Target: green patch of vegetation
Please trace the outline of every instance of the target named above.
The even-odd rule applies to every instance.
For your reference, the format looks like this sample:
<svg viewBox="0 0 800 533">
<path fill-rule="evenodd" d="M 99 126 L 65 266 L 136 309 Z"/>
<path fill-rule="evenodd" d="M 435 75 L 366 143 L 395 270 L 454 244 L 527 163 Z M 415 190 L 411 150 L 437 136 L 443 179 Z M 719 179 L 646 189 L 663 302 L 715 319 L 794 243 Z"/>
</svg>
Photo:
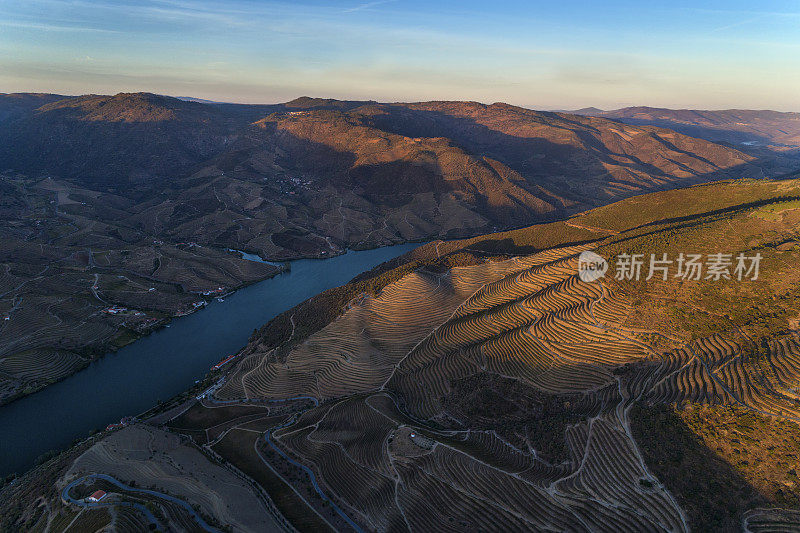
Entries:
<svg viewBox="0 0 800 533">
<path fill-rule="evenodd" d="M 695 217 L 705 214 L 724 211 L 735 207 L 800 195 L 800 187 L 795 183 L 787 182 L 759 181 L 745 180 L 721 181 L 680 189 L 639 196 L 588 211 L 579 217 L 580 223 L 595 227 L 623 231 L 639 226 L 656 222 Z"/>
<path fill-rule="evenodd" d="M 676 498 L 687 514 L 691 528 L 698 531 L 731 531 L 739 529 L 742 514 L 745 510 L 770 503 L 733 466 L 706 445 L 703 440 L 683 418 L 680 412 L 669 406 L 646 407 L 636 404 L 631 408 L 630 415 L 632 432 L 649 470 L 659 479 Z"/>
<path fill-rule="evenodd" d="M 567 412 L 563 412 L 549 416 L 538 418 L 529 422 L 527 436 L 531 444 L 537 452 L 538 456 L 553 464 L 558 464 L 569 459 L 566 437 L 567 428 L 580 422 L 585 421 L 586 417 Z"/>
<path fill-rule="evenodd" d="M 707 405 L 691 404 L 680 410 L 669 406 L 646 407 L 637 405 L 631 409 L 631 427 L 648 467 L 678 499 L 687 512 L 694 527 L 700 530 L 736 529 L 743 512 L 753 507 L 766 505 L 800 509 L 800 481 L 797 476 L 800 427 L 793 422 L 763 415 L 736 405 Z"/>
<path fill-rule="evenodd" d="M 698 338 L 734 328 L 745 328 L 757 337 L 768 334 L 779 335 L 788 333 L 789 322 L 800 314 L 800 286 L 796 283 L 798 252 L 781 244 L 791 241 L 796 231 L 792 224 L 766 222 L 749 216 L 757 209 L 771 209 L 776 206 L 800 204 L 798 200 L 785 201 L 780 198 L 760 199 L 755 194 L 752 202 L 720 210 L 639 228 L 608 239 L 598 251 L 610 261 L 611 275 L 616 273 L 613 259 L 621 254 L 641 254 L 643 264 L 639 280 L 608 280 L 637 304 L 637 318 L 646 317 L 641 323 L 658 324 L 658 329 L 670 331 L 679 336 Z M 706 262 L 710 254 L 722 253 L 730 256 L 729 279 L 707 279 L 708 272 L 704 269 L 699 279 L 682 279 L 678 277 L 676 259 L 682 254 L 700 254 L 702 263 Z M 759 276 L 756 281 L 745 275 L 740 281 L 735 273 L 736 256 L 741 253 L 750 258 L 757 253 L 761 255 Z M 651 253 L 660 258 L 664 253 L 673 262 L 666 281 L 658 275 L 646 281 Z"/>
<path fill-rule="evenodd" d="M 528 254 L 547 249 L 568 245 L 596 241 L 607 236 L 603 231 L 599 233 L 582 227 L 576 227 L 567 222 L 561 221 L 545 224 L 539 224 L 519 229 L 496 233 L 462 241 L 456 241 L 450 245 L 487 255 L 506 255 L 510 256 Z M 580 220 L 580 216 L 571 220 Z"/>
<path fill-rule="evenodd" d="M 579 395 L 555 395 L 542 392 L 521 382 L 507 378 L 485 374 L 479 374 L 451 382 L 451 393 L 441 400 L 446 409 L 458 419 L 465 421 L 469 427 L 479 430 L 493 430 L 515 445 L 524 448 L 529 442 L 540 457 L 556 465 L 569 459 L 565 435 L 568 426 L 585 421 L 588 415 Z M 464 450 L 473 455 L 472 451 Z"/>
<path fill-rule="evenodd" d="M 738 475 L 772 503 L 781 507 L 800 508 L 800 485 L 797 478 L 798 459 L 800 451 L 800 426 L 793 422 L 760 414 L 735 405 L 716 406 L 702 405 L 693 405 L 678 414 L 687 427 L 700 438 L 705 446 L 733 467 Z"/>
<path fill-rule="evenodd" d="M 757 209 L 752 212 L 751 215 L 765 220 L 772 221 L 780 220 L 783 213 L 790 210 L 800 209 L 800 200 L 790 200 L 786 201 L 778 202 Z"/>
<path fill-rule="evenodd" d="M 116 336 L 112 339 L 111 343 L 114 349 L 118 349 L 123 347 L 141 338 L 141 334 L 140 334 L 133 330 L 128 328 L 122 328 Z"/>
</svg>

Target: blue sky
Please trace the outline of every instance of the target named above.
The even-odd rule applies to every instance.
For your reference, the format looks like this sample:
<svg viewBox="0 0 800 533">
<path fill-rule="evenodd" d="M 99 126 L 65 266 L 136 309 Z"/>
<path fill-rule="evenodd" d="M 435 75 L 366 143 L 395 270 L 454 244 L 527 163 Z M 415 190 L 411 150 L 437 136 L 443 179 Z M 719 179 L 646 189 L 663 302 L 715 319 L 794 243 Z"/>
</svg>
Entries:
<svg viewBox="0 0 800 533">
<path fill-rule="evenodd" d="M 0 92 L 36 91 L 70 94 L 145 91 L 229 101 L 265 103 L 283 101 L 302 95 L 389 101 L 460 99 L 488 102 L 502 101 L 540 109 L 642 105 L 701 108 L 767 108 L 800 112 L 800 1 L 738 1 L 691 2 L 607 1 L 472 1 L 362 0 L 281 2 L 246 0 L 142 0 L 138 1 L 80 0 L 0 0 Z"/>
</svg>

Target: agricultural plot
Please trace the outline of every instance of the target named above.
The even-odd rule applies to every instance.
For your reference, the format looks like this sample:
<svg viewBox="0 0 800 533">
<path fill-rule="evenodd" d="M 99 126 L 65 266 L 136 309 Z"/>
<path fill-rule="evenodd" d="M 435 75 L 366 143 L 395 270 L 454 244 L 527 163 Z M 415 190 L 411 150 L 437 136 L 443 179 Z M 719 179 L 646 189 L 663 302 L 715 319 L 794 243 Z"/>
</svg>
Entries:
<svg viewBox="0 0 800 533">
<path fill-rule="evenodd" d="M 577 255 L 586 247 L 569 247 L 520 258 L 452 269 L 443 275 L 417 271 L 386 287 L 377 298 L 364 296 L 335 321 L 294 349 L 280 362 L 274 352 L 252 353 L 241 361 L 217 396 L 222 400 L 277 400 L 306 395 L 324 401 L 271 434 L 273 444 L 309 468 L 328 495 L 352 519 L 368 530 L 421 529 L 492 529 L 500 523 L 505 530 L 609 528 L 628 527 L 639 530 L 682 530 L 688 527 L 681 510 L 663 486 L 641 484 L 651 478 L 628 432 L 623 392 L 613 369 L 653 356 L 648 347 L 624 332 L 621 325 L 629 309 L 603 286 L 584 283 L 576 277 Z M 504 381 L 493 398 L 459 403 L 460 381 L 491 374 Z M 567 421 L 560 429 L 565 457 L 551 463 L 551 447 L 538 449 L 543 424 L 559 417 Z M 594 318 L 594 308 L 604 304 L 603 321 Z"/>
<path fill-rule="evenodd" d="M 650 384 L 644 397 L 651 403 L 667 403 L 681 405 L 685 403 L 734 404 L 744 405 L 757 412 L 800 421 L 800 397 L 797 392 L 800 381 L 800 345 L 795 337 L 770 341 L 760 348 L 753 347 L 751 342 L 746 340 L 734 341 L 719 335 L 711 337 L 697 340 L 686 347 L 665 354 L 659 363 L 649 363 L 642 368 L 642 375 L 634 378 L 637 388 L 643 387 L 645 381 Z"/>
<path fill-rule="evenodd" d="M 437 399 L 448 395 L 450 382 L 485 370 L 504 376 L 517 378 L 545 392 L 557 394 L 597 390 L 614 381 L 612 370 L 618 365 L 648 357 L 648 348 L 637 341 L 593 319 L 594 303 L 604 301 L 605 295 L 597 286 L 580 281 L 577 276 L 576 248 L 561 250 L 561 256 L 550 254 L 548 262 L 534 266 L 497 282 L 486 285 L 454 313 L 453 318 L 437 329 L 405 357 L 386 385 L 387 390 L 394 391 L 416 417 L 430 418 L 441 410 Z"/>
<path fill-rule="evenodd" d="M 151 488 L 176 497 L 188 503 L 206 515 L 214 517 L 218 523 L 228 524 L 238 530 L 272 530 L 276 527 L 264 503 L 253 494 L 245 481 L 232 472 L 213 463 L 195 448 L 189 446 L 176 435 L 146 426 L 134 425 L 115 432 L 92 447 L 79 457 L 64 476 L 60 486 L 64 486 L 71 480 L 95 473 L 107 474 L 127 484 L 133 481 L 137 487 Z"/>
<path fill-rule="evenodd" d="M 36 390 L 71 374 L 99 355 L 119 347 L 153 330 L 170 317 L 192 310 L 203 298 L 196 293 L 225 287 L 228 291 L 278 272 L 275 266 L 241 259 L 219 247 L 202 247 L 190 243 L 166 242 L 154 235 L 120 222 L 124 209 L 133 207 L 130 202 L 111 195 L 85 190 L 65 182 L 0 176 L 2 183 L 12 183 L 20 198 L 0 211 L 0 377 L 0 403 Z M 120 312 L 107 312 L 115 308 L 125 308 Z"/>
<path fill-rule="evenodd" d="M 800 512 L 796 511 L 779 509 L 757 509 L 747 513 L 745 517 L 743 525 L 746 530 L 756 533 L 762 533 L 778 531 L 790 531 L 800 529 Z"/>
<path fill-rule="evenodd" d="M 373 396 L 365 400 L 351 400 L 309 412 L 293 426 L 276 433 L 276 440 L 314 469 L 342 506 L 352 510 L 354 518 L 369 529 L 495 529 L 500 523 L 503 530 L 560 529 L 592 530 L 601 520 L 636 530 L 685 530 L 681 511 L 663 487 L 643 487 L 639 481 L 648 475 L 622 424 L 613 413 L 584 427 L 584 438 L 571 439 L 572 455 L 581 459 L 563 469 L 550 469 L 550 475 L 543 474 L 548 465 L 540 462 L 532 449 L 519 450 L 495 434 L 468 435 L 464 441 L 465 432 L 434 432 L 423 426 L 410 426 L 394 418 L 392 412 L 378 411 L 382 403 Z"/>
<path fill-rule="evenodd" d="M 771 217 L 752 231 L 751 206 L 740 206 L 742 184 L 720 184 L 708 202 L 687 202 L 671 222 L 669 204 L 631 202 L 643 211 L 618 217 L 601 208 L 568 223 L 597 229 L 599 241 L 583 244 L 559 224 L 558 235 L 539 235 L 543 228 L 503 233 L 501 239 L 469 240 L 461 250 L 452 242 L 426 245 L 435 255 L 363 279 L 292 310 L 274 322 L 284 333 L 263 328 L 225 373 L 223 386 L 166 423 L 170 432 L 136 426 L 137 456 L 111 433 L 76 461 L 69 475 L 102 470 L 142 480 L 164 478 L 164 489 L 183 495 L 200 509 L 217 509 L 226 491 L 207 476 L 221 466 L 187 459 L 181 446 L 191 441 L 240 480 L 264 508 L 274 509 L 298 530 L 428 531 L 674 531 L 705 530 L 791 531 L 797 528 L 800 499 L 797 453 L 800 437 L 800 326 L 795 219 Z M 576 273 L 582 250 L 643 252 L 684 239 L 711 246 L 722 240 L 769 257 L 763 280 L 749 285 L 686 284 L 681 281 L 622 283 L 610 276 L 587 284 Z M 566 245 L 537 251 L 550 238 Z M 787 192 L 758 182 L 770 196 Z M 730 211 L 717 196 L 731 193 Z"/>
</svg>

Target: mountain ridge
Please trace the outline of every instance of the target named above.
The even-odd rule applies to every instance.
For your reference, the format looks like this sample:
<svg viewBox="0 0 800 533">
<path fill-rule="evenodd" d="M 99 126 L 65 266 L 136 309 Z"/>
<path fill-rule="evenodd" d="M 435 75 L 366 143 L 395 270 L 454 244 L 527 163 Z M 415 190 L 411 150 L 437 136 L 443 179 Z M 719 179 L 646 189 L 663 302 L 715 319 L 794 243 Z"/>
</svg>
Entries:
<svg viewBox="0 0 800 533">
<path fill-rule="evenodd" d="M 590 108 L 573 111 L 577 114 L 609 118 L 631 124 L 642 124 L 657 125 L 716 142 L 722 142 L 737 146 L 745 150 L 762 148 L 778 153 L 789 154 L 797 157 L 800 150 L 800 113 L 769 110 L 727 109 L 717 110 L 673 109 L 643 106 L 635 106 L 606 111 Z"/>
<path fill-rule="evenodd" d="M 128 223 L 141 228 L 166 228 L 175 239 L 248 250 L 276 259 L 435 237 L 460 237 L 552 219 L 639 193 L 731 177 L 759 177 L 794 170 L 785 160 L 763 160 L 733 148 L 651 126 L 624 126 L 610 119 L 531 110 L 508 104 L 448 101 L 386 103 L 302 97 L 280 105 L 198 103 L 150 93 L 119 93 L 113 96 L 90 95 L 50 101 L 0 126 L 0 168 L 70 180 L 85 188 L 115 192 L 138 203 Z M 237 221 L 243 218 L 255 221 L 242 228 Z"/>
<path fill-rule="evenodd" d="M 54 302 L 65 302 L 57 336 L 54 329 L 30 336 L 25 320 L 9 317 L 7 354 L 22 358 L 17 345 L 37 343 L 31 375 L 9 372 L 0 401 L 45 385 L 47 356 L 71 361 L 64 372 L 155 327 L 161 321 L 199 303 L 196 294 L 223 286 L 232 289 L 276 273 L 275 267 L 246 265 L 226 250 L 240 250 L 274 261 L 338 255 L 349 249 L 365 249 L 404 242 L 463 238 L 562 219 L 575 213 L 640 194 L 724 179 L 786 174 L 797 169 L 796 161 L 775 156 L 761 157 L 654 126 L 631 126 L 609 119 L 530 110 L 502 103 L 457 102 L 377 103 L 301 97 L 286 104 L 262 105 L 196 103 L 154 94 L 124 93 L 62 98 L 52 95 L 0 97 L 0 108 L 14 106 L 16 118 L 0 123 L 0 216 L 9 223 L 0 226 L 0 259 L 17 277 L 0 303 L 1 312 L 43 317 Z M 156 322 L 141 316 L 132 323 L 135 335 L 99 313 L 102 302 L 89 290 L 92 275 L 108 276 L 111 272 L 131 278 L 114 302 L 130 309 L 147 305 L 159 312 Z M 88 298 L 92 305 L 79 308 L 77 296 Z M 137 288 L 146 284 L 156 290 L 143 293 Z M 97 332 L 90 342 L 84 333 Z"/>
</svg>

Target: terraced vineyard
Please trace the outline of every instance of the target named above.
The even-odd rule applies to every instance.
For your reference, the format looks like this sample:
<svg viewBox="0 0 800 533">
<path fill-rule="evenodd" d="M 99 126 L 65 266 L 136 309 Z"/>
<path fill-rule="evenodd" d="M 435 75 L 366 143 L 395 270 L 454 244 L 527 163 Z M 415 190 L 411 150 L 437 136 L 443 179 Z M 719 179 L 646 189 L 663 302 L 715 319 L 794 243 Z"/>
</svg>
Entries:
<svg viewBox="0 0 800 533">
<path fill-rule="evenodd" d="M 445 288 L 415 272 L 386 288 L 379 298 L 365 300 L 291 352 L 287 360 L 299 369 L 296 383 L 311 384 L 303 393 L 330 398 L 350 397 L 308 410 L 293 424 L 275 432 L 274 442 L 312 467 L 357 521 L 370 529 L 501 529 L 510 530 L 590 528 L 601 517 L 609 524 L 635 524 L 638 529 L 686 529 L 685 519 L 673 498 L 662 486 L 644 487 L 639 480 L 651 478 L 628 431 L 624 402 L 629 397 L 612 370 L 623 363 L 645 360 L 652 356 L 647 346 L 618 330 L 628 308 L 611 299 L 602 285 L 585 283 L 577 278 L 577 255 L 585 246 L 563 248 L 504 261 L 451 270 Z M 518 384 L 530 398 L 519 418 L 536 417 L 537 397 L 569 398 L 575 402 L 571 414 L 581 420 L 566 431 L 570 459 L 554 463 L 539 455 L 529 442 L 527 424 L 499 424 L 485 415 L 475 428 L 458 409 L 459 382 L 486 373 Z M 362 361 L 373 373 L 358 372 L 355 364 L 335 389 L 318 385 L 333 376 L 322 346 L 342 348 L 343 331 L 361 332 L 360 345 L 378 349 L 387 359 Z M 241 375 L 245 383 L 257 372 L 271 376 L 272 368 L 284 366 L 265 353 L 258 365 L 245 364 L 229 383 Z M 271 394 L 271 399 L 292 395 L 291 381 L 281 389 L 264 380 L 258 388 L 245 387 L 249 398 Z M 447 304 L 459 298 L 460 305 L 445 305 L 438 314 L 430 314 L 426 305 L 441 290 Z M 594 307 L 613 309 L 614 322 L 600 322 L 593 317 Z M 380 321 L 386 300 L 400 308 L 391 321 Z M 472 404 L 467 416 L 473 416 L 491 405 Z M 419 326 L 428 317 L 427 335 Z M 235 395 L 237 387 L 221 390 Z M 305 360 L 313 366 L 304 374 Z M 508 404 L 519 398 L 500 398 Z"/>
<path fill-rule="evenodd" d="M 797 392 L 797 386 L 800 381 L 800 345 L 796 338 L 790 338 L 767 341 L 761 353 L 751 346 L 739 344 L 720 335 L 696 340 L 686 347 L 664 355 L 658 365 L 646 365 L 631 388 L 644 395 L 651 403 L 684 403 L 739 404 L 761 413 L 779 416 L 800 421 L 800 397 Z"/>
<path fill-rule="evenodd" d="M 337 319 L 304 340 L 289 340 L 290 350 L 254 344 L 217 394 L 222 401 L 278 401 L 300 396 L 314 398 L 319 404 L 272 431 L 269 445 L 311 469 L 328 497 L 364 530 L 616 530 L 649 531 L 747 527 L 751 530 L 781 529 L 796 523 L 796 514 L 786 509 L 786 500 L 760 499 L 757 507 L 720 511 L 711 504 L 704 514 L 696 512 L 683 489 L 654 462 L 649 441 L 645 455 L 635 437 L 641 419 L 631 420 L 632 407 L 659 405 L 681 410 L 695 405 L 730 406 L 790 424 L 799 422 L 800 341 L 789 328 L 775 329 L 773 337 L 759 339 L 718 306 L 705 320 L 717 320 L 716 332 L 703 336 L 686 333 L 686 325 L 667 318 L 657 303 L 671 294 L 672 279 L 627 284 L 612 277 L 586 283 L 578 277 L 578 254 L 591 249 L 604 255 L 629 249 L 648 251 L 659 245 L 672 246 L 666 237 L 691 225 L 697 247 L 709 246 L 724 226 L 741 237 L 728 243 L 739 252 L 742 239 L 771 259 L 765 279 L 774 294 L 791 260 L 763 241 L 764 232 L 792 232 L 792 219 L 778 218 L 753 229 L 752 213 L 764 207 L 737 204 L 742 185 L 720 184 L 717 192 L 728 193 L 729 205 L 705 210 L 696 204 L 674 221 L 657 213 L 619 229 L 620 217 L 607 217 L 611 227 L 605 232 L 596 212 L 585 216 L 602 239 L 438 272 L 418 269 L 385 287 L 379 295 L 357 298 Z M 737 289 L 757 301 L 764 284 Z M 687 297 L 705 298 L 713 292 L 703 283 Z M 769 193 L 785 192 L 798 184 L 781 183 Z M 740 482 L 758 484 L 757 475 L 749 471 Z M 476 251 L 481 246 L 471 239 L 459 249 Z M 669 211 L 670 207 L 655 200 L 653 210 Z"/>
<path fill-rule="evenodd" d="M 729 182 L 635 198 L 562 222 L 457 242 L 432 242 L 405 259 L 382 267 L 296 307 L 255 333 L 237 360 L 186 395 L 165 404 L 149 423 L 163 428 L 136 427 L 138 447 L 144 453 L 177 455 L 176 432 L 193 445 L 177 465 L 163 459 L 153 466 L 123 444 L 122 432 L 104 438 L 74 461 L 59 483 L 93 472 L 108 472 L 176 492 L 226 524 L 226 491 L 188 497 L 203 486 L 219 487 L 209 473 L 233 472 L 272 514 L 298 530 L 415 531 L 792 531 L 800 524 L 800 482 L 796 450 L 800 443 L 800 233 L 800 214 L 787 199 L 800 196 L 800 182 Z M 620 253 L 715 253 L 723 245 L 725 253 L 759 253 L 763 256 L 758 280 L 689 280 L 674 276 L 617 280 L 613 262 L 605 277 L 586 282 L 578 275 L 580 254 L 589 250 L 609 259 Z M 201 461 L 199 451 L 212 460 L 213 468 Z M 120 525 L 136 517 L 114 516 Z M 196 463 L 184 471 L 188 456 Z"/>
<path fill-rule="evenodd" d="M 312 336 L 288 356 L 285 361 L 276 361 L 273 352 L 250 354 L 217 394 L 220 399 L 255 398 L 281 399 L 302 395 L 309 395 L 323 399 L 377 389 L 391 377 L 397 364 L 429 334 L 432 326 L 446 321 L 460 304 L 488 282 L 524 268 L 527 261 L 516 259 L 502 262 L 491 262 L 471 267 L 456 268 L 441 275 L 422 270 L 414 272 L 385 288 L 379 297 L 364 296 L 339 319 Z"/>
</svg>

